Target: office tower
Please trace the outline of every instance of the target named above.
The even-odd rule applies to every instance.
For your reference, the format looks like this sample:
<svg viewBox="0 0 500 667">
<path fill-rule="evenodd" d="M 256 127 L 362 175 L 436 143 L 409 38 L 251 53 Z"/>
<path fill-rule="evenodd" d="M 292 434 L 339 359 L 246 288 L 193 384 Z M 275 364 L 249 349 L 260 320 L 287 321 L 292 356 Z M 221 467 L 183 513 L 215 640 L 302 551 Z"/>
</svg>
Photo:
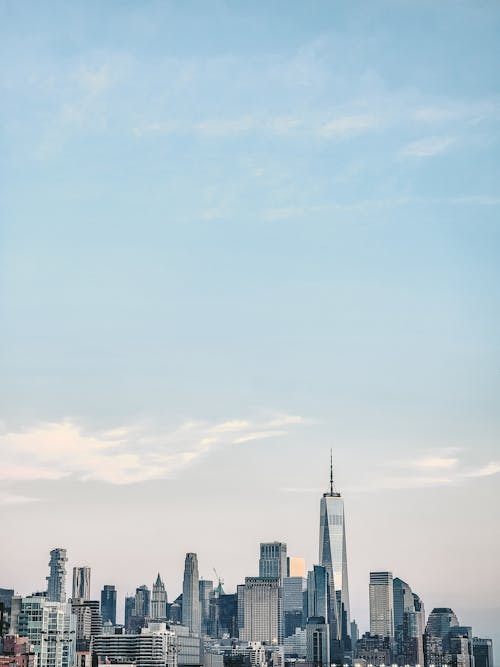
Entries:
<svg viewBox="0 0 500 667">
<path fill-rule="evenodd" d="M 139 618 L 149 618 L 151 614 L 151 594 L 149 589 L 146 585 L 142 585 L 136 588 L 135 598 L 134 615 Z"/>
<path fill-rule="evenodd" d="M 330 667 L 330 639 L 329 634 L 330 626 L 326 622 L 324 617 L 310 617 L 306 623 L 307 661 L 314 667 Z"/>
<path fill-rule="evenodd" d="M 350 634 L 351 638 L 351 642 L 353 651 L 355 651 L 357 642 L 359 638 L 359 629 L 357 624 L 354 618 L 351 622 L 351 632 Z"/>
<path fill-rule="evenodd" d="M 100 604 L 98 600 L 85 600 L 84 604 L 90 608 L 91 612 L 91 635 L 94 636 L 102 632 L 102 618 L 100 610 Z"/>
<path fill-rule="evenodd" d="M 393 608 L 394 618 L 395 656 L 398 664 L 423 664 L 424 659 L 423 646 L 424 622 L 425 624 L 423 605 L 418 595 L 414 594 L 408 584 L 399 578 L 393 578 Z"/>
<path fill-rule="evenodd" d="M 287 577 L 300 577 L 305 578 L 306 576 L 305 559 L 301 557 L 295 557 L 289 556 L 287 559 Z"/>
<path fill-rule="evenodd" d="M 330 487 L 329 492 L 323 494 L 320 505 L 320 521 L 319 564 L 327 569 L 330 579 L 330 602 L 331 608 L 329 616 L 330 628 L 330 637 L 332 644 L 332 659 L 342 659 L 344 650 L 350 650 L 350 610 L 346 542 L 344 504 L 341 494 L 335 490 L 333 480 L 333 466 L 331 457 L 330 464 Z M 333 651 L 334 641 L 340 642 Z"/>
<path fill-rule="evenodd" d="M 473 637 L 473 651 L 475 667 L 494 667 L 493 656 L 492 640 L 489 638 L 483 638 Z"/>
<path fill-rule="evenodd" d="M 65 563 L 67 562 L 67 558 L 66 549 L 62 548 L 55 548 L 50 553 L 50 559 L 49 564 L 50 572 L 46 579 L 48 583 L 47 596 L 47 600 L 55 602 L 66 602 L 66 591 L 65 587 L 66 571 Z"/>
<path fill-rule="evenodd" d="M 330 595 L 329 574 L 327 570 L 324 566 L 314 565 L 313 570 L 308 573 L 307 586 L 307 617 L 323 617 L 328 624 L 329 622 L 329 614 L 331 609 L 330 600 Z"/>
<path fill-rule="evenodd" d="M 244 641 L 274 644 L 282 642 L 282 629 L 281 625 L 282 611 L 282 591 L 279 578 L 246 577 L 245 582 L 243 600 L 244 610 L 243 627 L 240 631 L 240 638 Z"/>
<path fill-rule="evenodd" d="M 302 629 L 297 628 L 293 635 L 284 638 L 283 643 L 285 658 L 306 659 L 307 657 L 307 628 Z"/>
<path fill-rule="evenodd" d="M 125 596 L 124 613 L 124 624 L 126 629 L 129 630 L 131 626 L 131 620 L 134 615 L 135 605 L 135 596 Z"/>
<path fill-rule="evenodd" d="M 370 619 L 370 635 L 375 636 L 394 638 L 393 585 L 393 580 L 392 573 L 388 572 L 370 572 L 369 595 Z"/>
<path fill-rule="evenodd" d="M 73 599 L 80 598 L 87 601 L 91 597 L 90 590 L 90 584 L 91 570 L 89 566 L 73 567 L 73 578 L 72 597 Z"/>
<path fill-rule="evenodd" d="M 167 595 L 164 583 L 162 581 L 159 572 L 156 580 L 153 585 L 151 599 L 151 617 L 156 620 L 166 620 L 167 616 Z"/>
<path fill-rule="evenodd" d="M 111 623 L 113 626 L 116 625 L 116 603 L 117 595 L 115 585 L 104 585 L 104 586 L 101 592 L 101 611 L 103 623 Z"/>
<path fill-rule="evenodd" d="M 16 617 L 12 633 L 29 639 L 37 658 L 37 667 L 73 667 L 75 654 L 75 646 L 74 637 L 76 629 L 75 618 L 72 612 L 70 604 L 50 601 L 43 595 L 34 595 L 21 598 L 19 612 Z"/>
<path fill-rule="evenodd" d="M 244 626 L 244 603 L 245 585 L 240 583 L 237 587 L 237 624 L 239 635 Z"/>
<path fill-rule="evenodd" d="M 201 579 L 199 582 L 199 597 L 200 603 L 201 625 L 201 631 L 202 635 L 206 635 L 208 631 L 208 626 L 210 611 L 210 598 L 213 592 L 213 581 Z"/>
<path fill-rule="evenodd" d="M 199 577 L 197 555 L 194 553 L 186 553 L 183 583 L 183 594 L 182 613 L 183 625 L 187 626 L 194 634 L 201 635 L 201 614 L 199 594 Z"/>
<path fill-rule="evenodd" d="M 424 638 L 424 654 L 426 666 L 433 665 L 440 667 L 447 664 L 451 660 L 450 651 L 450 631 L 455 628 L 459 627 L 458 619 L 453 611 L 449 608 L 434 608 L 428 618 Z"/>
<path fill-rule="evenodd" d="M 237 623 L 238 609 L 238 598 L 237 594 L 226 594 L 224 593 L 219 595 L 217 599 L 218 617 L 218 626 L 216 632 L 216 636 L 221 637 L 225 634 L 229 635 L 229 637 L 234 638 L 238 636 L 238 627 Z"/>
<path fill-rule="evenodd" d="M 279 578 L 281 582 L 287 574 L 287 548 L 285 543 L 277 542 L 271 542 L 269 543 L 261 543 L 260 546 L 259 573 L 259 577 Z"/>
<path fill-rule="evenodd" d="M 428 618 L 426 628 L 426 633 L 430 636 L 436 636 L 444 638 L 448 635 L 451 628 L 459 625 L 457 617 L 451 608 L 434 608 Z"/>
<path fill-rule="evenodd" d="M 305 578 L 298 576 L 286 577 L 283 580 L 283 599 L 284 621 L 284 637 L 294 635 L 296 628 L 304 628 L 303 598 L 305 587 Z"/>
</svg>

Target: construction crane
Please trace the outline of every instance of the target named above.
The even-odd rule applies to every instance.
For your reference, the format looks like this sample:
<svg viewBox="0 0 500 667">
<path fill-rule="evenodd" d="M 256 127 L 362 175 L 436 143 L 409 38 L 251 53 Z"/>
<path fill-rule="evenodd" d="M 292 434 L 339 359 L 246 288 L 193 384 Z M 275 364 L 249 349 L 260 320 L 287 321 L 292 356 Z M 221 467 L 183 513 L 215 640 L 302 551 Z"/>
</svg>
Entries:
<svg viewBox="0 0 500 667">
<path fill-rule="evenodd" d="M 215 574 L 218 581 L 218 588 L 219 592 L 223 592 L 222 585 L 223 587 L 224 581 L 218 574 L 214 566 L 213 569 L 213 570 Z"/>
</svg>

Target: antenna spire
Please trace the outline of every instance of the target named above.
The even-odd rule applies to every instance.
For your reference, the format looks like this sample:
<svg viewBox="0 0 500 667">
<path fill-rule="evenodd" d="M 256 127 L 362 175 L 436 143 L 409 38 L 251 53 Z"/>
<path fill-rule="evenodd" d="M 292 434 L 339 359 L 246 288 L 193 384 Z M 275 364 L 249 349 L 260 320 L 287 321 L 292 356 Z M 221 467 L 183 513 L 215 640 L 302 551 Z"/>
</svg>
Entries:
<svg viewBox="0 0 500 667">
<path fill-rule="evenodd" d="M 333 464 L 332 449 L 330 449 L 330 495 L 333 495 L 334 491 L 333 480 Z"/>
</svg>

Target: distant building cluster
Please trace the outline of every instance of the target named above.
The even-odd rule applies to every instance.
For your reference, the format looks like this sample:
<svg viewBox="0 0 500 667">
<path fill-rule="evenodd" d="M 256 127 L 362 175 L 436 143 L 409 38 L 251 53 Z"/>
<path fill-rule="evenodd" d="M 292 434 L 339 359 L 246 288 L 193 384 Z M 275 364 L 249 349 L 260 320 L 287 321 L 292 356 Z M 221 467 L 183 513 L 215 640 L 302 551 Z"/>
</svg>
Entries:
<svg viewBox="0 0 500 667">
<path fill-rule="evenodd" d="M 225 593 L 222 578 L 215 582 L 199 578 L 197 553 L 186 553 L 181 595 L 169 603 L 165 586 L 159 573 L 151 588 L 140 584 L 134 594 L 125 596 L 123 623 L 117 623 L 117 591 L 113 584 L 104 585 L 99 599 L 92 599 L 90 566 L 74 567 L 71 597 L 66 594 L 66 549 L 57 547 L 50 552 L 46 591 L 20 597 L 11 589 L 0 589 L 0 667 L 98 667 L 102 665 L 119 665 L 123 667 L 328 667 L 335 665 L 354 667 L 409 666 L 434 667 L 493 667 L 492 639 L 474 637 L 470 626 L 463 626 L 450 608 L 434 608 L 427 618 L 423 602 L 407 583 L 390 572 L 371 572 L 369 582 L 370 629 L 360 637 L 356 622 L 350 616 L 344 501 L 334 487 L 332 466 L 329 489 L 320 500 L 319 561 L 306 573 L 304 558 L 288 556 L 286 544 L 278 541 L 260 544 L 258 576 L 248 576 L 234 593 Z"/>
</svg>

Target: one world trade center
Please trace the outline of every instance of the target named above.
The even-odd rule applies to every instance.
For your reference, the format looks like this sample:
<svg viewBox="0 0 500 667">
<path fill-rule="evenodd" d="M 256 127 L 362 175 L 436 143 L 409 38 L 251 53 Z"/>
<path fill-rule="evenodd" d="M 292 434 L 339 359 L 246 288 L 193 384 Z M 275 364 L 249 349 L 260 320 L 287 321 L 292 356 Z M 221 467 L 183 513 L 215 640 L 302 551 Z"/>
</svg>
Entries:
<svg viewBox="0 0 500 667">
<path fill-rule="evenodd" d="M 330 596 L 330 632 L 332 656 L 335 661 L 343 659 L 345 654 L 351 650 L 350 631 L 350 611 L 345 526 L 344 502 L 340 493 L 336 491 L 333 482 L 333 466 L 331 457 L 330 464 L 330 487 L 329 492 L 324 493 L 320 505 L 320 523 L 319 562 L 327 571 L 329 576 Z"/>
</svg>

